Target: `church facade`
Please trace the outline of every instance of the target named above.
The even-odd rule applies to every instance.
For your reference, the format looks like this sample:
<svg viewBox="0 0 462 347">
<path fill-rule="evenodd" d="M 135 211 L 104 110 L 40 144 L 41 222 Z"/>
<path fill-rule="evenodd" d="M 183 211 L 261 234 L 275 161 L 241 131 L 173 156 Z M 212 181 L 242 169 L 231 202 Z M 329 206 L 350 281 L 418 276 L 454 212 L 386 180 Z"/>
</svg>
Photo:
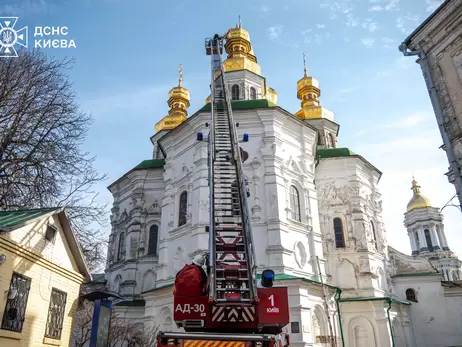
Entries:
<svg viewBox="0 0 462 347">
<path fill-rule="evenodd" d="M 291 323 L 284 329 L 291 334 L 291 344 L 295 346 L 330 346 L 330 325 L 338 346 L 359 347 L 382 346 L 453 346 L 462 339 L 462 328 L 453 330 L 437 314 L 443 304 L 454 315 L 452 325 L 460 322 L 461 314 L 455 309 L 462 301 L 457 285 L 461 263 L 449 249 L 441 214 L 421 194 L 415 181 L 405 221 L 413 251 L 412 255 L 402 254 L 388 245 L 378 185 L 382 173 L 366 159 L 346 148 L 337 148 L 339 129 L 332 112 L 320 105 L 320 83 L 306 72 L 297 83 L 297 96 L 301 101 L 301 109 L 293 114 L 277 106 L 277 92 L 268 86 L 252 48 L 248 31 L 238 25 L 227 32 L 225 69 L 235 121 L 239 122 L 238 134 L 248 133 L 250 141 L 241 144 L 247 158 L 243 165 L 249 192 L 258 271 L 271 267 L 276 273 L 276 285 L 289 286 Z M 173 283 L 176 273 L 197 254 L 208 252 L 208 191 L 207 143 L 195 140 L 197 131 L 207 133 L 206 123 L 210 121 L 210 97 L 199 111 L 188 117 L 189 95 L 180 72 L 179 84 L 169 92 L 169 113 L 155 126 L 156 132 L 152 137 L 152 159 L 145 160 L 108 187 L 114 197 L 106 272 L 108 287 L 129 299 L 125 306 L 117 306 L 118 313 L 145 323 L 146 328 L 159 327 L 163 330 L 177 330 L 173 317 Z M 431 338 L 420 337 L 446 330 L 449 344 L 428 344 Z M 430 324 L 421 317 L 432 313 Z"/>
</svg>

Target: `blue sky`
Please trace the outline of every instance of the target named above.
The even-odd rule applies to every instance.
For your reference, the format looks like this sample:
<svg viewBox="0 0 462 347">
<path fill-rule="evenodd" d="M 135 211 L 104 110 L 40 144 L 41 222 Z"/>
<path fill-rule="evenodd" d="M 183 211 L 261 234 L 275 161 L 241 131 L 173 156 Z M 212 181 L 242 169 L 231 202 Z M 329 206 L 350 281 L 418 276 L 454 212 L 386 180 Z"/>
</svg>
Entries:
<svg viewBox="0 0 462 347">
<path fill-rule="evenodd" d="M 71 75 L 82 108 L 93 115 L 95 121 L 88 136 L 86 148 L 97 157 L 96 167 L 109 175 L 108 181 L 98 187 L 102 200 L 113 201 L 105 187 L 143 160 L 151 157 L 150 136 L 154 134 L 154 124 L 168 112 L 167 93 L 177 82 L 179 63 L 183 65 L 184 85 L 191 93 L 190 115 L 201 107 L 208 95 L 209 75 L 209 62 L 204 50 L 204 39 L 216 33 L 223 33 L 241 17 L 243 27 L 249 31 L 254 50 L 268 83 L 279 93 L 279 106 L 296 113 L 301 103 L 296 97 L 296 82 L 303 74 L 302 52 L 306 54 L 308 73 L 321 81 L 321 104 L 335 113 L 336 120 L 340 125 L 339 144 L 361 154 L 383 172 L 380 184 L 384 208 L 383 215 L 390 245 L 407 253 L 410 249 L 407 234 L 403 226 L 403 213 L 412 194 L 410 187 L 413 173 L 434 206 L 443 206 L 455 193 L 444 175 L 448 166 L 444 152 L 438 148 L 442 144 L 420 68 L 413 57 L 403 57 L 396 47 L 443 1 L 437 0 L 302 0 L 202 1 L 98 0 L 53 1 L 49 0 L 6 0 L 0 6 L 0 15 L 20 16 L 17 26 L 66 26 L 70 29 L 67 38 L 75 40 L 77 49 L 43 49 L 46 53 L 57 57 L 72 56 L 77 60 Z M 462 223 L 461 213 L 454 207 L 444 209 L 447 238 L 455 251 L 462 256 L 462 235 L 458 232 Z M 31 31 L 28 43 L 34 43 Z"/>
</svg>

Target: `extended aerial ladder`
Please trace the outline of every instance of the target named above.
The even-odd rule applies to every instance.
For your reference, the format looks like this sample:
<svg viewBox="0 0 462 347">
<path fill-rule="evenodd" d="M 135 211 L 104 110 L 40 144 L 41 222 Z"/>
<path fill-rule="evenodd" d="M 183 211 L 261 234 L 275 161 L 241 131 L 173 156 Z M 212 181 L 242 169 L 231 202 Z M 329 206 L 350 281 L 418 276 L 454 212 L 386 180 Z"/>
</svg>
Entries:
<svg viewBox="0 0 462 347">
<path fill-rule="evenodd" d="M 261 285 L 258 287 L 256 258 L 251 226 L 250 211 L 247 199 L 249 194 L 246 186 L 239 143 L 248 141 L 248 135 L 244 133 L 240 141 L 237 132 L 238 123 L 234 122 L 222 58 L 224 36 L 217 35 L 205 41 L 206 54 L 211 56 L 211 122 L 206 124 L 209 129 L 208 137 L 198 132 L 197 141 L 208 141 L 209 193 L 209 248 L 207 274 L 207 286 L 204 292 L 199 295 L 178 294 L 174 290 L 174 319 L 178 327 L 184 329 L 186 333 L 161 332 L 158 336 L 158 344 L 163 345 L 186 347 L 225 346 L 227 341 L 234 346 L 272 346 L 279 343 L 276 337 L 289 322 L 287 287 L 273 287 L 274 272 L 270 270 L 263 271 Z M 176 277 L 183 275 L 181 270 Z M 282 344 L 288 345 L 288 340 Z"/>
</svg>

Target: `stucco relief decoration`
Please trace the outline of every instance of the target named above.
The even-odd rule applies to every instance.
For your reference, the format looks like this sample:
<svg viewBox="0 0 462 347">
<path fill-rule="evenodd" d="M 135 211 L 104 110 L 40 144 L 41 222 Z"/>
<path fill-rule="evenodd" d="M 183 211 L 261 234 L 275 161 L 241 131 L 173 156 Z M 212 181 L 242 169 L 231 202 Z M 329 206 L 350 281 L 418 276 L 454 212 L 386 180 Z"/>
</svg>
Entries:
<svg viewBox="0 0 462 347">
<path fill-rule="evenodd" d="M 200 210 L 205 211 L 207 210 L 208 206 L 208 200 L 200 200 L 199 204 L 200 208 Z"/>
<path fill-rule="evenodd" d="M 357 232 L 359 231 L 359 236 L 356 243 L 356 250 L 362 250 L 371 249 L 371 241 L 372 243 L 371 236 L 371 232 L 370 232 L 368 223 L 361 221 L 361 226 Z"/>
<path fill-rule="evenodd" d="M 380 199 L 380 194 L 376 193 L 372 193 L 368 195 L 367 196 L 367 202 L 371 209 L 374 211 L 379 213 L 382 212 L 382 202 Z"/>
<path fill-rule="evenodd" d="M 297 242 L 295 245 L 294 253 L 296 262 L 298 266 L 302 269 L 306 264 L 307 259 L 307 255 L 305 247 L 301 242 Z"/>
<path fill-rule="evenodd" d="M 129 217 L 129 216 L 127 212 L 126 208 L 125 208 L 121 215 L 119 220 L 118 221 L 119 224 L 121 224 L 127 221 Z"/>
<path fill-rule="evenodd" d="M 179 272 L 183 267 L 185 265 L 184 256 L 184 252 L 182 248 L 180 247 L 179 247 L 176 252 L 174 259 L 174 270 L 175 274 Z"/>
<path fill-rule="evenodd" d="M 251 208 L 252 220 L 260 220 L 260 216 L 261 208 L 259 205 L 255 205 Z"/>
<path fill-rule="evenodd" d="M 276 217 L 278 213 L 277 208 L 277 195 L 273 193 L 270 196 L 269 200 L 270 210 L 271 208 L 272 217 Z"/>
<path fill-rule="evenodd" d="M 152 212 L 155 214 L 160 214 L 161 212 L 161 208 L 157 199 L 155 199 L 152 206 Z"/>
<path fill-rule="evenodd" d="M 112 209 L 112 215 L 111 213 L 110 218 L 111 224 L 114 223 L 116 223 L 119 219 L 119 206 L 114 206 Z"/>
<path fill-rule="evenodd" d="M 462 85 L 462 54 L 461 50 L 459 50 L 454 54 L 453 58 L 453 62 L 460 82 Z"/>
</svg>

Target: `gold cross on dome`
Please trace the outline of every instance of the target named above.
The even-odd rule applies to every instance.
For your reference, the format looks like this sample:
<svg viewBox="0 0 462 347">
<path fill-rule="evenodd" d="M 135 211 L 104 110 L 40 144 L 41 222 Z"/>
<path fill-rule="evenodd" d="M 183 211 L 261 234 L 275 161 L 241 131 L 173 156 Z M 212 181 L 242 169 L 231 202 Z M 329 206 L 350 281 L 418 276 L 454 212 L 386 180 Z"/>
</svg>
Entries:
<svg viewBox="0 0 462 347">
<path fill-rule="evenodd" d="M 180 64 L 178 68 L 179 74 L 179 87 L 182 87 L 183 75 L 182 65 Z"/>
</svg>

